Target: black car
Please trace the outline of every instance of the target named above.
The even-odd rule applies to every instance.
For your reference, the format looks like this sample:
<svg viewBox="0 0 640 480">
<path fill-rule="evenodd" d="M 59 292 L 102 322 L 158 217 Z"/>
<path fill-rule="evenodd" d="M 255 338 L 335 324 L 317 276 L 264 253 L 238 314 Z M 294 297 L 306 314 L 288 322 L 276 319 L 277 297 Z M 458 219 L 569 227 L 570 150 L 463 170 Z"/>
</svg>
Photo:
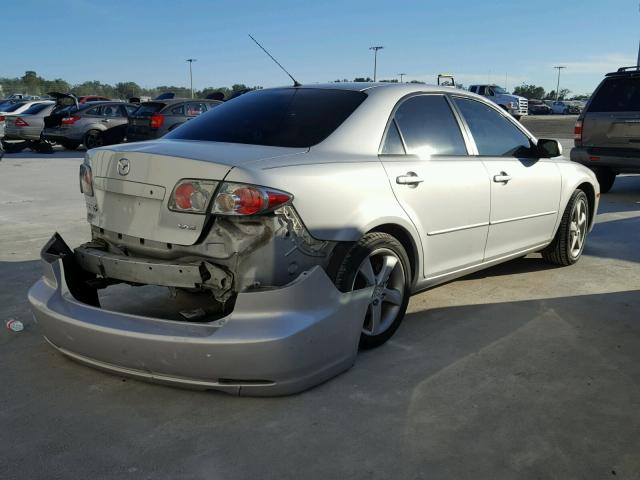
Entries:
<svg viewBox="0 0 640 480">
<path fill-rule="evenodd" d="M 203 99 L 188 99 L 173 98 L 169 99 L 158 99 L 140 104 L 139 108 L 130 115 L 126 135 L 128 142 L 149 140 L 161 137 L 168 132 L 173 130 L 184 123 L 223 103 L 219 100 Z"/>
</svg>

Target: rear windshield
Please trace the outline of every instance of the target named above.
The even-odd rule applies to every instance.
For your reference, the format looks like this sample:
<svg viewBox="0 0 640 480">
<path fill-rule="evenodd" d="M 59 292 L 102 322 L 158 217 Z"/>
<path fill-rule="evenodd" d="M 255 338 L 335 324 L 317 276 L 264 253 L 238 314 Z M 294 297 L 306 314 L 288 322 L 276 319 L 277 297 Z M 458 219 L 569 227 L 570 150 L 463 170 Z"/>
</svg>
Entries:
<svg viewBox="0 0 640 480">
<path fill-rule="evenodd" d="M 634 76 L 630 77 L 612 77 L 605 79 L 592 100 L 588 110 L 591 112 L 612 112 L 635 111 L 640 111 L 640 76 Z"/>
<path fill-rule="evenodd" d="M 20 102 L 6 107 L 4 110 L 6 112 L 13 112 L 24 105 L 24 104 L 28 102 Z"/>
<path fill-rule="evenodd" d="M 137 110 L 132 115 L 141 116 L 149 116 L 162 110 L 166 105 L 165 103 L 157 102 L 147 102 L 140 105 Z"/>
<path fill-rule="evenodd" d="M 283 88 L 258 91 L 245 94 L 223 104 L 192 120 L 164 137 L 172 139 L 197 140 L 285 147 L 310 147 L 322 141 L 341 125 L 366 98 L 366 94 L 358 91 L 304 88 Z"/>
<path fill-rule="evenodd" d="M 36 114 L 47 108 L 52 106 L 52 104 L 37 104 L 33 105 L 23 112 L 25 114 Z"/>
</svg>

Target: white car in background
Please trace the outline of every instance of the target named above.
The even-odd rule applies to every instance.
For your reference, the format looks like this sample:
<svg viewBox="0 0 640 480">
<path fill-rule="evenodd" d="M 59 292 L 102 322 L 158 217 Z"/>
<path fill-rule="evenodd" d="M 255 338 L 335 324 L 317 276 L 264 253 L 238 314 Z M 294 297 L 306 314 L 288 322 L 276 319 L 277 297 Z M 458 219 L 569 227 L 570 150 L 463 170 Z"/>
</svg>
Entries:
<svg viewBox="0 0 640 480">
<path fill-rule="evenodd" d="M 49 342 L 67 356 L 96 367 L 144 379 L 240 394 L 271 395 L 298 392 L 350 368 L 359 348 L 374 348 L 390 338 L 402 322 L 410 295 L 461 276 L 533 252 L 541 252 L 545 262 L 570 266 L 580 258 L 598 206 L 599 188 L 593 171 L 561 157 L 558 141 L 537 139 L 502 108 L 478 95 L 452 88 L 411 84 L 342 83 L 257 90 L 217 106 L 157 140 L 91 149 L 79 170 L 92 240 L 71 250 L 56 233 L 42 250 L 44 277 L 33 286 L 28 295 L 38 324 Z M 179 301 L 157 313 L 161 318 L 104 306 L 98 292 L 117 284 L 118 298 L 128 297 L 140 304 L 139 286 L 168 286 L 171 292 L 200 292 L 198 307 L 182 312 Z"/>
</svg>

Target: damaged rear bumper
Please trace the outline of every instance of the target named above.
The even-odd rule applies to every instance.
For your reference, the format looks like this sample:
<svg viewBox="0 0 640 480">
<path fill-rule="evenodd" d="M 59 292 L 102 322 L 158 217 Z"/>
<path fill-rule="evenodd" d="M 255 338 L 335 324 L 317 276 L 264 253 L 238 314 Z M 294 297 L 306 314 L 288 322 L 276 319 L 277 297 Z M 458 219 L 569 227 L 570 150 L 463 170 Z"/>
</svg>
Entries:
<svg viewBox="0 0 640 480">
<path fill-rule="evenodd" d="M 349 368 L 355 360 L 362 323 L 371 293 L 370 288 L 348 293 L 339 292 L 321 268 L 315 267 L 303 273 L 291 283 L 281 288 L 238 294 L 234 310 L 231 314 L 210 323 L 179 322 L 111 311 L 90 305 L 98 299 L 77 286 L 82 273 L 72 253 L 57 234 L 42 250 L 44 275 L 29 291 L 28 297 L 39 326 L 48 341 L 65 355 L 92 366 L 124 375 L 157 382 L 202 389 L 213 389 L 242 395 L 281 395 L 299 392 L 326 380 Z"/>
</svg>

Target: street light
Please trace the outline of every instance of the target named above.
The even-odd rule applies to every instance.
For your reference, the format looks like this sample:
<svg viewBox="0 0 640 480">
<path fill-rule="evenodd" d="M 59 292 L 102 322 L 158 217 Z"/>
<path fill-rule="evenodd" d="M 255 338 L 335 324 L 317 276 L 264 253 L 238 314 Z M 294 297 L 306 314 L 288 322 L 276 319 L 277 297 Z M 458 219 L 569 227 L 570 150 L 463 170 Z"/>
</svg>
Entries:
<svg viewBox="0 0 640 480">
<path fill-rule="evenodd" d="M 375 83 L 377 76 L 377 54 L 378 50 L 380 50 L 384 48 L 383 46 L 373 46 L 368 49 L 375 51 L 374 52 L 374 76 L 373 80 Z"/>
<path fill-rule="evenodd" d="M 559 97 L 559 90 L 560 74 L 561 70 L 567 68 L 566 66 L 554 66 L 553 68 L 557 69 L 558 71 L 557 80 L 556 97 L 556 101 L 558 101 Z"/>
<path fill-rule="evenodd" d="M 190 84 L 191 93 L 191 97 L 193 100 L 194 96 L 193 85 L 192 66 L 192 63 L 198 60 L 194 58 L 190 58 L 185 61 L 189 63 Z"/>
<path fill-rule="evenodd" d="M 404 73 L 400 73 L 398 74 L 400 77 L 400 83 L 403 83 L 403 77 L 408 74 Z"/>
</svg>

